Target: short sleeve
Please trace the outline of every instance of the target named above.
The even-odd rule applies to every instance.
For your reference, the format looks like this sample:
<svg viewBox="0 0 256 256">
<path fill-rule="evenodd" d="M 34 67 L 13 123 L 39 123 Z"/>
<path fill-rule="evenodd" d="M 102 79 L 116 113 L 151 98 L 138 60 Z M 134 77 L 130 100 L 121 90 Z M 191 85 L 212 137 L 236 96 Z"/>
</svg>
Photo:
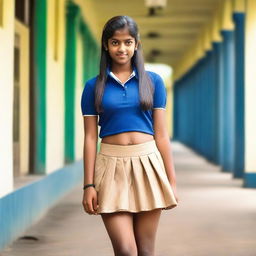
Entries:
<svg viewBox="0 0 256 256">
<path fill-rule="evenodd" d="M 83 116 L 97 116 L 98 114 L 95 108 L 95 96 L 94 87 L 92 83 L 90 83 L 87 81 L 83 90 L 81 98 L 81 109 Z"/>
<path fill-rule="evenodd" d="M 154 78 L 154 84 L 155 88 L 154 93 L 154 99 L 153 108 L 156 109 L 160 108 L 161 109 L 165 109 L 166 107 L 166 99 L 167 97 L 166 88 L 162 78 L 161 77 L 161 76 L 155 73 Z"/>
</svg>

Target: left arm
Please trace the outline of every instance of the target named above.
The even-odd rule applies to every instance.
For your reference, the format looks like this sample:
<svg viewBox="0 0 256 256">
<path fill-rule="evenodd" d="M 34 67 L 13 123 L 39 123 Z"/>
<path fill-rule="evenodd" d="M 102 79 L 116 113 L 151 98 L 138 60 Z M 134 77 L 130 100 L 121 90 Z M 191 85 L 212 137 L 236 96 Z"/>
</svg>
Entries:
<svg viewBox="0 0 256 256">
<path fill-rule="evenodd" d="M 154 109 L 153 112 L 153 119 L 154 129 L 155 133 L 154 138 L 156 142 L 157 147 L 162 156 L 166 171 L 169 181 L 172 187 L 176 190 L 176 178 L 172 153 L 171 145 L 168 132 L 167 129 L 166 119 L 165 114 L 166 116 L 166 111 L 162 109 Z"/>
</svg>

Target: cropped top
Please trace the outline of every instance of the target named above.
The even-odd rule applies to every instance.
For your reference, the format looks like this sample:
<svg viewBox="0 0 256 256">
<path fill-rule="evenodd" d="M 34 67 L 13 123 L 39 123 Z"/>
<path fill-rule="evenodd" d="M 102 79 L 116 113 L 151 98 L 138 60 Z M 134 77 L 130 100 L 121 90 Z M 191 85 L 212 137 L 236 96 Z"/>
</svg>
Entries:
<svg viewBox="0 0 256 256">
<path fill-rule="evenodd" d="M 123 84 L 108 68 L 107 73 L 107 78 L 102 99 L 103 112 L 98 113 L 95 108 L 95 88 L 97 76 L 87 81 L 82 92 L 81 103 L 81 109 L 83 116 L 99 116 L 98 123 L 100 127 L 100 132 L 99 137 L 102 138 L 106 136 L 131 131 L 137 131 L 149 134 L 154 135 L 152 112 L 152 109 L 144 111 L 140 107 L 138 71 L 134 69 L 128 80 Z M 152 81 L 154 87 L 153 104 L 153 109 L 166 109 L 166 89 L 163 80 L 157 73 L 150 71 L 146 71 Z"/>
</svg>

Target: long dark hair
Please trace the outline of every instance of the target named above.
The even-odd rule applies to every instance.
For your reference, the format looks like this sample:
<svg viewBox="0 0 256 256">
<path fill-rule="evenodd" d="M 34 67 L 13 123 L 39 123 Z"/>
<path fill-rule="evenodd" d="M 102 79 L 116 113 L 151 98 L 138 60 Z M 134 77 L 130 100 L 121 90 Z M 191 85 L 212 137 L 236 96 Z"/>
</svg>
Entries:
<svg viewBox="0 0 256 256">
<path fill-rule="evenodd" d="M 103 110 L 101 104 L 107 77 L 106 70 L 108 66 L 111 66 L 111 58 L 103 45 L 108 46 L 108 39 L 112 37 L 116 30 L 127 28 L 131 36 L 135 39 L 135 43 L 138 44 L 137 50 L 134 51 L 134 54 L 131 60 L 133 66 L 134 65 L 138 72 L 139 78 L 139 85 L 140 105 L 143 110 L 147 110 L 153 108 L 153 92 L 154 88 L 150 79 L 144 68 L 144 61 L 142 52 L 142 48 L 139 40 L 139 36 L 137 24 L 135 22 L 131 17 L 127 16 L 116 16 L 108 20 L 103 29 L 101 41 L 101 51 L 100 66 L 100 70 L 99 74 L 97 78 L 95 92 L 95 105 L 97 112 L 101 112 Z"/>
</svg>

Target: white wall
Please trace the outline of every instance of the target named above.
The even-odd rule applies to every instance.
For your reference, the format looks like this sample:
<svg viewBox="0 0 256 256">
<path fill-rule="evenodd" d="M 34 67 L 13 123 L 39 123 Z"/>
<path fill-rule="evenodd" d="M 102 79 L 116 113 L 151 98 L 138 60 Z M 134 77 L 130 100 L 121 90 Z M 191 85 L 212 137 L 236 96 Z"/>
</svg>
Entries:
<svg viewBox="0 0 256 256">
<path fill-rule="evenodd" d="M 245 59 L 245 113 L 245 172 L 256 172 L 256 113 L 255 115 L 256 103 L 255 99 L 256 93 L 256 74 L 255 70 L 256 50 L 256 0 L 247 0 L 246 28 Z"/>
<path fill-rule="evenodd" d="M 64 163 L 64 92 L 64 72 L 65 68 L 64 63 L 65 41 L 65 17 L 64 0 L 59 1 L 59 16 L 58 22 L 56 22 L 54 3 L 58 1 L 54 1 L 48 0 L 47 5 L 47 68 L 46 91 L 46 118 L 47 116 L 46 125 L 46 173 L 49 173 L 59 168 L 63 167 Z M 58 35 L 57 60 L 55 58 L 55 36 Z M 55 28 L 56 24 L 59 24 L 58 29 Z"/>
<path fill-rule="evenodd" d="M 14 81 L 13 76 L 14 65 L 13 67 L 14 59 L 14 0 L 4 1 L 3 20 L 3 27 L 0 27 L 0 72 L 0 126 L 0 192 L 0 197 L 12 191 L 13 187 L 13 152 L 12 148 L 13 144 L 13 85 Z"/>
</svg>

